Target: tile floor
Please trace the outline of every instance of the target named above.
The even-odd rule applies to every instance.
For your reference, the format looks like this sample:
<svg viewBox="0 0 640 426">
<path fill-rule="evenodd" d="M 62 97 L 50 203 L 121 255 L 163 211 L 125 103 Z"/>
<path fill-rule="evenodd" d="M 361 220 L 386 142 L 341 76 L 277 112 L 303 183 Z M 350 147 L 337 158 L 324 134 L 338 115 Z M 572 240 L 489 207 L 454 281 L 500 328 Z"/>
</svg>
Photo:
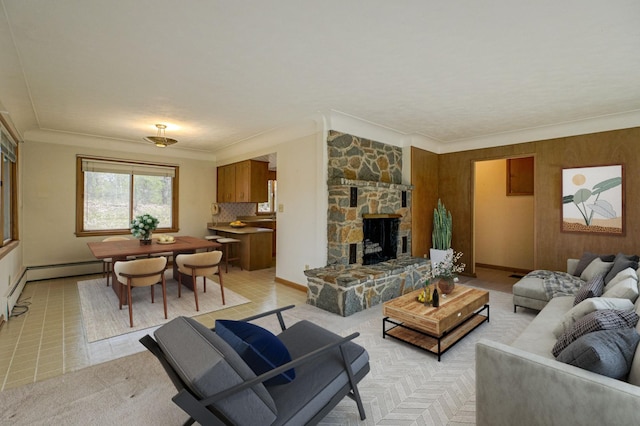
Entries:
<svg viewBox="0 0 640 426">
<path fill-rule="evenodd" d="M 30 282 L 25 287 L 18 304 L 28 308 L 24 314 L 11 318 L 0 330 L 0 391 L 56 376 L 145 350 L 137 340 L 151 331 L 147 329 L 87 344 L 81 316 L 80 301 L 76 282 L 97 277 L 92 275 Z M 239 319 L 282 306 L 306 303 L 306 292 L 274 282 L 275 268 L 256 271 L 240 271 L 234 268 L 225 277 L 225 287 L 252 300 L 250 303 L 195 317 L 207 326 L 213 327 L 216 318 Z M 481 268 L 477 268 L 477 278 L 461 280 L 476 285 L 484 285 L 493 290 L 511 292 L 511 287 L 518 279 L 509 277 L 512 272 Z M 14 315 L 22 309 L 16 306 Z"/>
<path fill-rule="evenodd" d="M 0 330 L 0 391 L 73 371 L 145 350 L 137 340 L 149 333 L 149 329 L 131 333 L 87 344 L 81 316 L 80 300 L 76 282 L 100 276 L 92 275 L 30 282 L 26 286 L 17 304 L 29 308 L 23 315 L 10 318 Z M 225 277 L 225 287 L 251 300 L 250 303 L 205 314 L 195 317 L 204 324 L 213 328 L 216 318 L 239 319 L 289 304 L 304 304 L 306 300 L 305 292 L 274 282 L 275 268 L 249 272 L 233 268 Z M 14 315 L 22 309 L 17 306 L 14 310 Z"/>
</svg>

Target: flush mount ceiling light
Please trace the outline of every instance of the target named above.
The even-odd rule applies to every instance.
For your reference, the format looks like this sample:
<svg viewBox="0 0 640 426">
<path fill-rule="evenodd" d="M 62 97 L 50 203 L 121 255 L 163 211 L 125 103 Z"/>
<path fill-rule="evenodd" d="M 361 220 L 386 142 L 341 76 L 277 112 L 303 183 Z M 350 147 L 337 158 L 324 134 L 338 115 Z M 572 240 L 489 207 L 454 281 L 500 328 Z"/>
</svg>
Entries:
<svg viewBox="0 0 640 426">
<path fill-rule="evenodd" d="M 150 136 L 144 137 L 144 141 L 145 140 L 154 144 L 158 147 L 162 147 L 163 148 L 169 146 L 167 145 L 172 145 L 178 142 L 176 139 L 168 138 L 165 135 L 165 131 L 167 126 L 163 124 L 155 124 L 158 130 L 156 136 Z"/>
</svg>

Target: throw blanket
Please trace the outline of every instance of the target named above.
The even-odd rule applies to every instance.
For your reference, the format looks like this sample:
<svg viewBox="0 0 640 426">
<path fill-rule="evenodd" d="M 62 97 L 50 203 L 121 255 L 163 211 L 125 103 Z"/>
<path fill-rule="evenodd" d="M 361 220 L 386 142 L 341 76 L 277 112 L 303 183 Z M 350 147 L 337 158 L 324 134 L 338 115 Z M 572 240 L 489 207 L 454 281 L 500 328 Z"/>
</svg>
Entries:
<svg viewBox="0 0 640 426">
<path fill-rule="evenodd" d="M 525 278 L 537 278 L 542 279 L 545 292 L 549 300 L 556 296 L 561 296 L 574 295 L 585 282 L 578 277 L 572 275 L 566 272 L 543 270 L 534 270 L 526 275 Z"/>
</svg>

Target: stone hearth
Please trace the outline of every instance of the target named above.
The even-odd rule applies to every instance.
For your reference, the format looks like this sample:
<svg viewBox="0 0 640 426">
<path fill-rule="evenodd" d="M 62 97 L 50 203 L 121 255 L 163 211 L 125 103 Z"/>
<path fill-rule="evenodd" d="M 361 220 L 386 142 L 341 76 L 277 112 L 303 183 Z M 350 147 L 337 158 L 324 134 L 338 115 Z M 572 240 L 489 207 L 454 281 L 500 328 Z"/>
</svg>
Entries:
<svg viewBox="0 0 640 426">
<path fill-rule="evenodd" d="M 325 310 L 345 317 L 379 304 L 424 286 L 424 277 L 426 273 L 428 260 L 419 258 L 389 261 L 367 266 L 357 265 L 334 265 L 305 271 L 308 281 L 307 303 Z"/>
</svg>

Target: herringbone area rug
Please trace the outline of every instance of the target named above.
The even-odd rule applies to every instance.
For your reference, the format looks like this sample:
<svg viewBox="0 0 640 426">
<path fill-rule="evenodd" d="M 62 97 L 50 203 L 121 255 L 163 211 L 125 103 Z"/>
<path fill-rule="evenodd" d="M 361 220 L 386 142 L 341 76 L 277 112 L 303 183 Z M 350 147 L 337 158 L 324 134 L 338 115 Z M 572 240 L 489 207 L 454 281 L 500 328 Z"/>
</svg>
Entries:
<svg viewBox="0 0 640 426">
<path fill-rule="evenodd" d="M 514 340 L 535 315 L 530 311 L 523 310 L 514 315 L 511 294 L 490 291 L 491 321 L 482 325 L 442 356 L 441 362 L 433 355 L 395 340 L 382 338 L 382 323 L 381 306 L 344 318 L 331 314 L 305 304 L 286 312 L 285 321 L 289 324 L 304 318 L 343 335 L 356 331 L 362 333 L 355 341 L 367 348 L 370 355 L 371 371 L 359 386 L 367 416 L 366 421 L 360 421 L 354 402 L 346 398 L 323 420 L 322 425 L 470 425 L 475 423 L 475 344 L 480 337 L 508 343 Z M 133 425 L 160 425 L 181 424 L 187 417 L 169 400 L 175 392 L 168 378 L 152 355 L 143 352 L 55 378 L 2 392 L 0 400 L 0 424 L 25 425 L 41 424 L 94 425 L 126 424 Z M 276 332 L 277 321 L 261 324 Z"/>
</svg>

